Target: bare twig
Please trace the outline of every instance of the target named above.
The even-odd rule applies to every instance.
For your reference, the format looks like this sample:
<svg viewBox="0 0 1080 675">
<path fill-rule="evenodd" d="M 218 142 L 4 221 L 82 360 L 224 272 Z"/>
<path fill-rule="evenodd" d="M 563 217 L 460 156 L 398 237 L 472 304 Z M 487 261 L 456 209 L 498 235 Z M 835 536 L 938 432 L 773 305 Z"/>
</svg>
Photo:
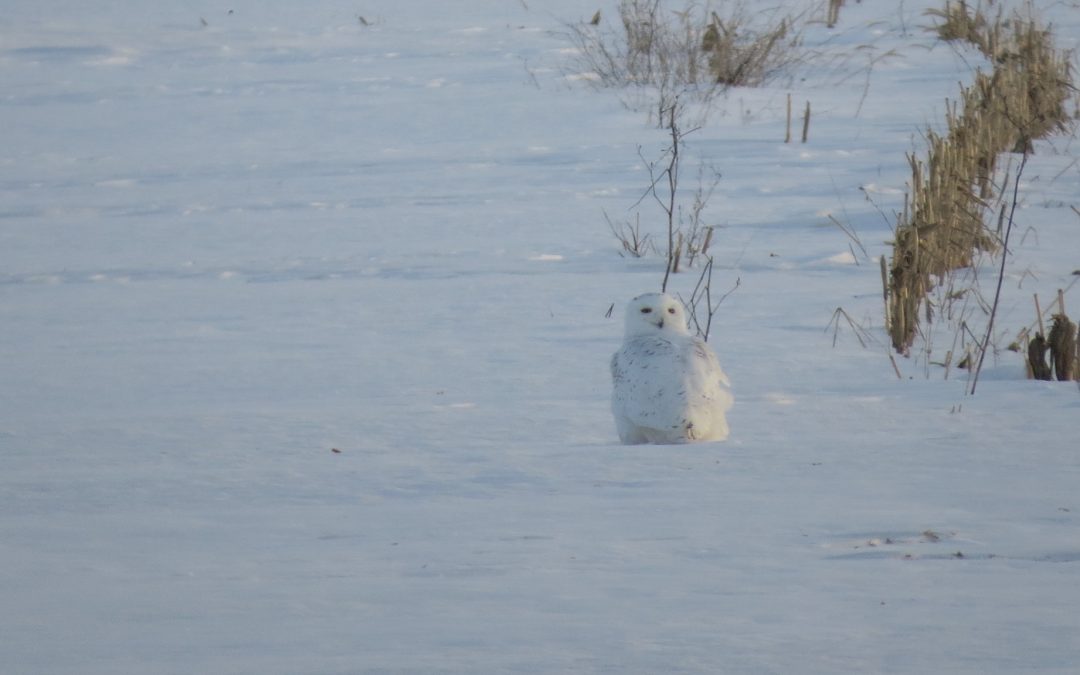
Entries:
<svg viewBox="0 0 1080 675">
<path fill-rule="evenodd" d="M 832 215 L 830 213 L 827 218 L 835 225 L 858 247 L 862 254 L 863 259 L 868 259 L 869 257 L 868 253 L 854 229 L 854 228 L 849 225 L 845 225 Z"/>
<path fill-rule="evenodd" d="M 677 272 L 678 252 L 675 246 L 675 225 L 674 220 L 676 193 L 678 184 L 679 156 L 680 143 L 682 135 L 678 126 L 677 114 L 679 102 L 677 96 L 668 111 L 669 117 L 668 127 L 672 140 L 669 163 L 665 171 L 668 183 L 668 199 L 665 204 L 656 194 L 654 187 L 653 192 L 667 216 L 668 238 L 667 264 L 661 290 L 665 293 L 671 272 Z"/>
<path fill-rule="evenodd" d="M 714 303 L 712 299 L 711 286 L 713 263 L 713 259 L 707 256 L 707 261 L 704 266 L 688 302 L 684 301 L 690 312 L 691 321 L 695 330 L 704 340 L 708 340 L 711 330 L 711 323 L 718 309 L 722 304 L 741 284 L 741 278 L 737 277 L 732 287 L 727 291 Z M 698 308 L 703 299 L 707 309 L 704 328 L 702 327 Z"/>
<path fill-rule="evenodd" d="M 985 338 L 981 346 L 977 365 L 973 373 L 970 394 L 974 395 L 987 350 L 988 350 L 1001 293 L 1002 286 L 1005 274 L 1005 268 L 1008 257 L 1008 243 L 1013 228 L 1015 211 L 1017 206 L 1020 180 L 1028 158 L 1027 151 L 1022 156 L 1021 162 L 1016 174 L 1014 181 L 1012 200 L 1005 231 L 1000 269 L 993 303 L 990 313 Z"/>
<path fill-rule="evenodd" d="M 791 143 L 791 131 L 792 109 L 792 96 L 789 92 L 787 95 L 786 108 L 786 122 L 785 143 Z"/>
<path fill-rule="evenodd" d="M 867 342 L 874 340 L 871 333 L 855 322 L 845 310 L 841 307 L 837 307 L 825 329 L 826 333 L 831 326 L 833 329 L 833 337 L 832 346 L 835 347 L 837 343 L 840 327 L 840 318 L 844 319 L 852 330 L 863 349 L 867 347 Z"/>
<path fill-rule="evenodd" d="M 604 218 L 613 234 L 619 241 L 622 247 L 622 251 L 636 258 L 643 257 L 648 251 L 651 245 L 649 233 L 642 234 L 640 226 L 640 215 L 636 213 L 634 222 L 621 222 L 617 224 L 612 220 L 606 211 L 602 211 Z"/>
</svg>

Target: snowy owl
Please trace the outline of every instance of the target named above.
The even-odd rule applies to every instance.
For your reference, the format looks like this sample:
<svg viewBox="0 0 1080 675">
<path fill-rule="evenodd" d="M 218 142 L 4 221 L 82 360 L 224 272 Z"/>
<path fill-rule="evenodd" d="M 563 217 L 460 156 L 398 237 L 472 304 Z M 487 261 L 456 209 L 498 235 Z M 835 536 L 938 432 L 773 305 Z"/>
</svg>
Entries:
<svg viewBox="0 0 1080 675">
<path fill-rule="evenodd" d="M 627 306 L 624 343 L 611 360 L 613 387 L 612 407 L 619 437 L 624 444 L 654 443 L 662 444 L 725 440 L 729 434 L 726 413 L 733 403 L 729 380 L 722 370 L 716 356 L 703 340 L 690 334 L 681 302 L 664 293 L 649 293 L 634 298 Z"/>
</svg>

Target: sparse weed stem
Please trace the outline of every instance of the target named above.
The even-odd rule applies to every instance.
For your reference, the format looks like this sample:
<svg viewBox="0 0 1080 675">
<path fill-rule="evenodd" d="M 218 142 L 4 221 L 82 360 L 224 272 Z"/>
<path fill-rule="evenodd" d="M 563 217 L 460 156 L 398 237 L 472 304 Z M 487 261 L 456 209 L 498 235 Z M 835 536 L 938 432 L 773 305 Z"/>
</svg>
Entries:
<svg viewBox="0 0 1080 675">
<path fill-rule="evenodd" d="M 669 162 L 664 172 L 667 180 L 668 194 L 662 199 L 656 190 L 657 181 L 652 181 L 651 193 L 666 215 L 667 221 L 667 263 L 661 289 L 663 293 L 666 289 L 670 274 L 677 272 L 680 260 L 682 239 L 681 232 L 676 240 L 675 214 L 680 164 L 680 146 L 682 141 L 683 133 L 678 124 L 677 115 L 680 111 L 677 97 L 668 111 L 669 119 L 667 127 L 670 132 L 672 141 L 668 151 Z"/>
<path fill-rule="evenodd" d="M 837 307 L 834 311 L 830 320 L 824 331 L 828 332 L 831 327 L 833 331 L 832 345 L 834 349 L 838 342 L 841 325 L 841 321 L 846 323 L 858 341 L 861 347 L 865 349 L 869 344 L 877 342 L 873 335 L 873 333 L 862 325 L 854 321 L 848 313 L 841 307 Z"/>
<path fill-rule="evenodd" d="M 714 168 L 703 164 L 698 167 L 697 184 L 690 207 L 684 210 L 680 205 L 678 218 L 680 231 L 686 232 L 683 243 L 686 266 L 692 268 L 699 257 L 708 257 L 708 252 L 716 227 L 705 223 L 703 213 L 721 179 L 721 174 Z M 709 177 L 705 178 L 708 170 Z"/>
<path fill-rule="evenodd" d="M 640 214 L 635 214 L 633 221 L 628 220 L 616 222 L 612 220 L 607 212 L 603 211 L 604 218 L 612 233 L 620 243 L 622 248 L 620 255 L 625 254 L 635 258 L 644 257 L 653 247 L 650 234 L 641 232 Z"/>
<path fill-rule="evenodd" d="M 883 349 L 891 364 L 897 379 L 902 380 L 904 377 L 896 360 L 893 352 L 887 343 L 884 343 L 877 338 L 872 319 L 868 314 L 862 322 L 856 322 L 844 308 L 838 306 L 834 311 L 824 330 L 825 334 L 832 330 L 832 346 L 835 348 L 839 342 L 842 324 L 846 324 L 859 343 L 861 347 L 865 349 L 871 346 Z"/>
<path fill-rule="evenodd" d="M 708 256 L 689 299 L 680 298 L 689 311 L 691 326 L 703 340 L 708 341 L 710 335 L 712 321 L 721 304 L 741 286 L 741 277 L 737 277 L 732 287 L 713 301 L 712 285 L 713 258 Z M 704 326 L 702 323 L 704 313 Z"/>
<path fill-rule="evenodd" d="M 831 214 L 828 214 L 828 220 L 845 234 L 849 241 L 849 250 L 857 264 L 860 259 L 860 255 L 857 255 L 854 247 L 858 247 L 861 257 L 862 260 L 869 260 L 870 256 L 854 228 L 851 224 L 842 222 Z"/>
<path fill-rule="evenodd" d="M 638 154 L 649 175 L 649 184 L 631 208 L 638 209 L 646 200 L 658 205 L 665 229 L 665 270 L 661 285 L 662 293 L 667 290 L 671 276 L 693 266 L 699 258 L 708 256 L 716 226 L 707 224 L 704 215 L 711 197 L 720 180 L 720 173 L 706 165 L 699 165 L 697 189 L 689 206 L 684 206 L 680 201 L 681 190 L 680 185 L 682 165 L 685 157 L 685 137 L 697 131 L 699 127 L 683 128 L 682 102 L 676 98 L 670 108 L 664 109 L 664 127 L 670 139 L 657 160 L 651 160 L 646 157 L 642 148 L 638 147 Z M 626 250 L 628 245 L 637 250 L 633 245 L 634 240 L 647 240 L 649 235 L 625 227 L 613 227 L 609 218 L 609 225 Z M 710 177 L 706 181 L 706 170 Z"/>
</svg>

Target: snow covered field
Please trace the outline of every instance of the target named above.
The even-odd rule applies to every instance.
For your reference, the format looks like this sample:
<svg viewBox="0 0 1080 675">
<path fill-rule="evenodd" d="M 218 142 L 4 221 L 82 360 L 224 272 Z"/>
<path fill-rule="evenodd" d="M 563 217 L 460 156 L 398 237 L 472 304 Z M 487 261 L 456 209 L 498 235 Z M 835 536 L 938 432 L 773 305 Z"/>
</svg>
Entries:
<svg viewBox="0 0 1080 675">
<path fill-rule="evenodd" d="M 707 216 L 717 225 L 715 288 L 740 287 L 722 304 L 710 341 L 736 386 L 731 439 L 722 445 L 618 446 L 608 406 L 608 359 L 622 339 L 622 305 L 637 293 L 659 290 L 663 260 L 622 258 L 602 216 L 629 217 L 649 178 L 639 155 L 658 156 L 668 139 L 610 93 L 577 83 L 561 22 L 587 19 L 597 7 L 567 0 L 298 2 L 8 2 L 0 16 L 0 580 L 0 671 L 15 673 L 955 673 L 1080 672 L 1080 395 L 1075 384 L 1024 381 L 1019 356 L 1005 350 L 988 360 L 975 397 L 965 397 L 965 373 L 900 358 L 901 381 L 886 356 L 878 256 L 890 253 L 887 214 L 900 207 L 919 130 L 936 123 L 980 58 L 932 39 L 927 1 L 847 3 L 836 30 L 812 29 L 810 38 L 853 53 L 846 79 L 832 72 L 759 90 L 733 90 L 688 142 L 688 162 L 706 160 L 722 173 Z M 1080 153 L 1070 137 L 1040 142 L 1022 178 L 1017 233 L 998 320 L 1004 342 L 1034 319 L 1033 292 L 1047 302 L 1080 265 Z M 783 144 L 787 93 L 815 108 L 808 144 Z M 1078 46 L 1080 11 L 1075 2 L 1040 2 L 1065 48 Z M 828 323 L 839 306 L 878 340 L 864 348 L 845 322 L 836 338 Z M 853 227 L 869 255 L 854 250 L 828 214 Z M 642 223 L 660 233 L 660 213 L 643 202 Z M 682 274 L 673 289 L 688 295 L 697 274 Z"/>
</svg>

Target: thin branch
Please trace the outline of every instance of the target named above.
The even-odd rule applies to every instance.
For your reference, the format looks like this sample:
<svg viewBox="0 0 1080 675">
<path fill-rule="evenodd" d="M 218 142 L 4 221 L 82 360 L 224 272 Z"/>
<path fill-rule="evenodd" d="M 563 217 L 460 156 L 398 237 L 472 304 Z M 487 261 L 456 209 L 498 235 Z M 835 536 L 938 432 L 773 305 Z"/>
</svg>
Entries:
<svg viewBox="0 0 1080 675">
<path fill-rule="evenodd" d="M 1013 194 L 1003 242 L 1002 257 L 995 295 L 988 322 L 985 339 L 981 345 L 979 359 L 973 375 L 970 391 L 970 395 L 974 395 L 979 377 L 992 334 L 993 326 L 1000 299 L 1002 285 L 1004 280 L 1006 263 L 1008 258 L 1008 244 L 1014 223 L 1014 215 L 1017 205 L 1020 180 L 1028 158 L 1028 153 L 1024 151 L 1019 168 L 1014 179 Z"/>
<path fill-rule="evenodd" d="M 675 249 L 674 222 L 675 205 L 678 180 L 680 132 L 677 125 L 676 113 L 679 105 L 677 96 L 668 111 L 670 116 L 669 127 L 672 139 L 670 158 L 669 164 L 666 170 L 669 192 L 667 205 L 661 204 L 668 218 L 668 247 L 667 264 L 661 290 L 665 292 L 670 275 L 674 270 L 677 258 Z M 653 191 L 655 196 L 655 185 Z"/>
</svg>

